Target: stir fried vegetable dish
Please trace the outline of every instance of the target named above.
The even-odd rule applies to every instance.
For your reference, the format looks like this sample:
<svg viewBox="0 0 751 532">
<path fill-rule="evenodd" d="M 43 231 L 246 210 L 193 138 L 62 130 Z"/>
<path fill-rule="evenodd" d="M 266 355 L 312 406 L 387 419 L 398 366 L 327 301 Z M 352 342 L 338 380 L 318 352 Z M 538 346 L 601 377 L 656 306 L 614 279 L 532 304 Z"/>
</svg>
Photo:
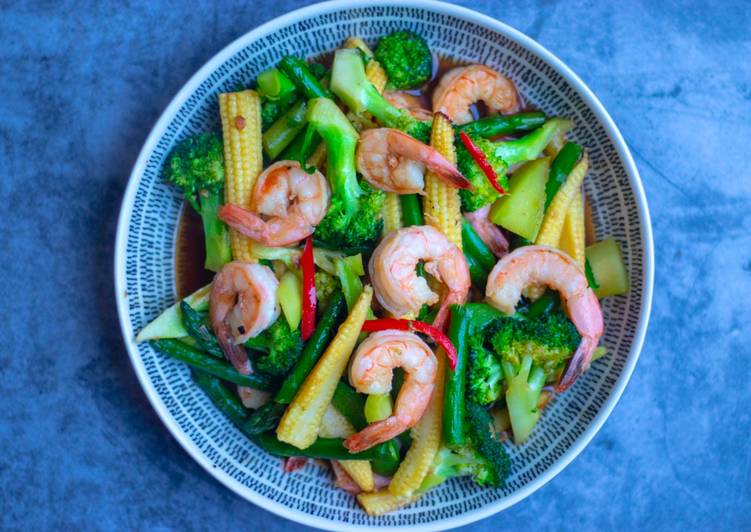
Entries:
<svg viewBox="0 0 751 532">
<path fill-rule="evenodd" d="M 330 466 L 335 485 L 355 496 L 365 511 L 376 516 L 405 506 L 452 477 L 467 477 L 486 489 L 502 487 L 513 471 L 509 451 L 535 437 L 546 406 L 567 390 L 602 355 L 603 317 L 599 298 L 627 293 L 628 276 L 618 243 L 610 238 L 594 243 L 583 186 L 590 165 L 586 148 L 568 139 L 577 129 L 569 118 L 548 116 L 526 104 L 512 79 L 486 65 L 439 63 L 422 36 L 400 30 L 369 45 L 357 38 L 348 39 L 331 57 L 313 61 L 289 55 L 248 83 L 248 89 L 218 95 L 221 130 L 189 136 L 177 145 L 164 166 L 165 181 L 179 189 L 202 222 L 205 260 L 188 266 L 213 272 L 212 282 L 172 306 L 145 328 L 137 339 L 190 366 L 194 383 L 251 442 L 275 457 L 288 474 L 319 459 Z"/>
</svg>

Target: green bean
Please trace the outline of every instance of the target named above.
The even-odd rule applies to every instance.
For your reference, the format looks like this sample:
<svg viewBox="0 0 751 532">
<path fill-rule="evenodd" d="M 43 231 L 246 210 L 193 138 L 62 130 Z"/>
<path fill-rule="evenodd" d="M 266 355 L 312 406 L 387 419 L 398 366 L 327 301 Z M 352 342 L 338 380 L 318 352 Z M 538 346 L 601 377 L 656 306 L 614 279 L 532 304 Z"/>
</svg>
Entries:
<svg viewBox="0 0 751 532">
<path fill-rule="evenodd" d="M 343 444 L 343 438 L 317 438 L 313 444 L 303 450 L 292 445 L 279 441 L 273 433 L 267 432 L 254 437 L 254 441 L 263 449 L 272 455 L 286 457 L 295 457 L 299 456 L 311 458 L 345 460 L 375 460 L 383 457 L 385 453 L 384 444 L 379 445 L 358 453 L 350 453 Z"/>
<path fill-rule="evenodd" d="M 489 270 L 485 269 L 478 261 L 474 255 L 465 249 L 464 252 L 465 258 L 469 269 L 471 281 L 474 286 L 485 286 L 489 274 Z"/>
<path fill-rule="evenodd" d="M 339 381 L 336 387 L 332 400 L 332 404 L 353 426 L 358 431 L 362 430 L 368 424 L 364 414 L 365 397 L 359 394 L 350 386 L 343 381 Z"/>
<path fill-rule="evenodd" d="M 422 211 L 418 194 L 405 194 L 399 196 L 402 209 L 402 220 L 405 227 L 418 225 L 422 225 L 424 224 Z"/>
<path fill-rule="evenodd" d="M 496 258 L 490 249 L 480 237 L 477 233 L 472 225 L 464 218 L 462 218 L 462 237 L 463 251 L 467 254 L 472 254 L 480 266 L 489 273 L 496 264 Z"/>
<path fill-rule="evenodd" d="M 275 159 L 286 147 L 292 143 L 296 136 L 305 126 L 305 117 L 307 110 L 307 106 L 305 102 L 301 100 L 294 104 L 287 112 L 274 122 L 262 136 L 262 142 L 264 150 L 271 160 Z"/>
<path fill-rule="evenodd" d="M 277 427 L 285 411 L 287 405 L 281 404 L 275 401 L 271 401 L 253 411 L 242 427 L 243 432 L 249 436 L 254 436 L 272 430 Z"/>
<path fill-rule="evenodd" d="M 467 366 L 469 327 L 472 314 L 470 309 L 460 305 L 451 305 L 451 317 L 448 336 L 457 350 L 457 361 L 454 369 L 446 368 L 443 417 L 443 438 L 448 447 L 456 447 L 464 445 L 466 441 L 465 418 L 465 393 L 466 383 L 465 374 Z"/>
<path fill-rule="evenodd" d="M 292 81 L 308 100 L 309 99 L 324 97 L 331 98 L 329 91 L 325 90 L 321 84 L 309 68 L 305 61 L 293 56 L 285 56 L 279 63 L 279 67 Z"/>
<path fill-rule="evenodd" d="M 563 147 L 553 161 L 550 167 L 548 180 L 546 184 L 546 195 L 545 210 L 547 210 L 557 192 L 566 179 L 581 156 L 583 149 L 579 144 L 568 142 Z"/>
<path fill-rule="evenodd" d="M 488 138 L 530 131 L 544 124 L 546 117 L 544 113 L 540 112 L 529 112 L 503 116 L 498 115 L 486 117 L 457 127 L 458 131 L 463 131 L 468 134 Z"/>
<path fill-rule="evenodd" d="M 275 401 L 282 404 L 289 404 L 292 400 L 307 376 L 324 351 L 335 331 L 335 327 L 344 316 L 346 306 L 342 292 L 338 291 L 332 296 L 331 301 L 322 318 L 318 323 L 310 339 L 306 342 L 298 362 L 284 381 L 279 391 L 276 395 Z"/>
<path fill-rule="evenodd" d="M 230 390 L 217 378 L 203 371 L 192 368 L 191 373 L 192 379 L 196 384 L 209 398 L 216 407 L 234 424 L 238 427 L 242 427 L 245 423 L 248 417 L 248 411 L 242 404 L 236 393 Z"/>
<path fill-rule="evenodd" d="M 151 345 L 162 353 L 222 379 L 242 386 L 246 386 L 263 391 L 273 391 L 275 387 L 275 380 L 266 374 L 257 372 L 246 375 L 241 374 L 229 363 L 206 354 L 178 340 L 171 339 L 150 340 Z"/>
<path fill-rule="evenodd" d="M 216 338 L 209 328 L 205 320 L 203 315 L 195 310 L 183 300 L 180 304 L 183 324 L 188 333 L 196 342 L 197 346 L 209 354 L 217 358 L 223 359 L 225 358 Z"/>
</svg>

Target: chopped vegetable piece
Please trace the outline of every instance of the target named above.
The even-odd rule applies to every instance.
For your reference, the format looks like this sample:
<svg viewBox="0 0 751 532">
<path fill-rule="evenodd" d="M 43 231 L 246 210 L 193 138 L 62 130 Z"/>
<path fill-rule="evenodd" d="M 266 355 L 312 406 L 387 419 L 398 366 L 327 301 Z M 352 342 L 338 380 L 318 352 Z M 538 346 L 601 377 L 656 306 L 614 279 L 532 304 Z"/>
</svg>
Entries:
<svg viewBox="0 0 751 532">
<path fill-rule="evenodd" d="M 257 178 L 263 168 L 260 98 L 256 92 L 249 90 L 240 92 L 219 94 L 219 102 L 224 148 L 225 172 L 225 184 L 224 195 L 225 203 L 233 204 L 249 209 L 253 189 Z M 257 262 L 252 250 L 252 240 L 231 229 L 230 238 L 233 258 L 245 262 Z"/>
<path fill-rule="evenodd" d="M 306 240 L 301 259 L 302 281 L 302 318 L 301 335 L 303 341 L 307 341 L 312 334 L 315 328 L 317 297 L 316 299 L 315 278 L 315 267 L 313 253 L 312 237 L 308 236 Z"/>
<path fill-rule="evenodd" d="M 182 314 L 180 308 L 181 301 L 178 301 L 165 310 L 145 327 L 140 332 L 136 337 L 136 342 L 141 342 L 161 338 L 181 338 L 189 335 L 182 322 Z M 188 296 L 182 300 L 199 312 L 208 310 L 209 300 L 212 285 L 208 284 Z"/>
<path fill-rule="evenodd" d="M 282 275 L 277 292 L 281 308 L 287 322 L 291 330 L 296 330 L 300 324 L 302 312 L 302 284 L 300 278 L 292 271 L 287 271 Z"/>
<path fill-rule="evenodd" d="M 557 246 L 562 232 L 566 214 L 570 205 L 580 190 L 581 185 L 587 173 L 588 167 L 588 159 L 586 154 L 583 159 L 576 165 L 569 175 L 565 182 L 558 191 L 552 201 L 544 217 L 538 234 L 535 240 L 535 244 L 540 245 Z"/>
<path fill-rule="evenodd" d="M 606 238 L 600 242 L 586 248 L 586 257 L 598 286 L 594 291 L 599 298 L 627 293 L 629 289 L 629 281 L 627 269 L 618 243 L 612 238 Z"/>
<path fill-rule="evenodd" d="M 474 160 L 482 170 L 493 187 L 500 195 L 505 195 L 506 192 L 499 182 L 498 176 L 484 154 L 464 131 L 460 131 L 460 139 Z"/>
<path fill-rule="evenodd" d="M 445 234 L 449 240 L 461 249 L 462 245 L 461 228 L 461 203 L 458 189 L 453 187 L 429 171 L 425 177 L 425 195 L 423 199 L 425 221 Z M 454 145 L 454 135 L 451 121 L 444 115 L 440 113 L 435 113 L 431 135 L 431 146 L 453 164 L 456 164 L 456 153 Z"/>
<path fill-rule="evenodd" d="M 494 223 L 529 240 L 535 240 L 541 225 L 544 211 L 545 189 L 550 161 L 549 158 L 541 158 L 529 162 L 514 172 L 509 185 L 509 194 L 498 199 L 493 205 L 489 214 L 489 219 Z"/>
</svg>

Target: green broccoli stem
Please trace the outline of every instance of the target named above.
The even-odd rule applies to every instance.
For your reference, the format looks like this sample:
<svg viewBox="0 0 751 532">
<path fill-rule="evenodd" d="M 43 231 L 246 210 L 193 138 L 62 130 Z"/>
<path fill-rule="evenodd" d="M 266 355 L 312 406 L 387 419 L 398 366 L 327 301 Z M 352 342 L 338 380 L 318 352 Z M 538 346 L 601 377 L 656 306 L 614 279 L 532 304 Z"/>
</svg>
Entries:
<svg viewBox="0 0 751 532">
<path fill-rule="evenodd" d="M 291 144 L 298 134 L 305 126 L 305 118 L 307 111 L 307 106 L 305 102 L 301 100 L 296 103 L 284 114 L 271 125 L 262 135 L 262 142 L 264 150 L 270 159 L 274 160 L 287 146 Z"/>
<path fill-rule="evenodd" d="M 511 115 L 498 115 L 485 117 L 456 127 L 458 131 L 462 131 L 471 136 L 479 136 L 485 138 L 491 138 L 503 135 L 507 135 L 530 131 L 543 125 L 547 116 L 541 112 L 531 112 L 527 113 L 519 113 Z"/>
<path fill-rule="evenodd" d="M 460 305 L 452 305 L 449 332 L 449 337 L 457 351 L 457 361 L 454 369 L 447 368 L 446 372 L 443 411 L 443 439 L 448 447 L 459 447 L 465 445 L 466 441 L 465 416 L 465 397 L 468 350 L 467 342 L 470 322 L 472 315 L 470 310 Z"/>
<path fill-rule="evenodd" d="M 502 366 L 507 385 L 506 400 L 515 443 L 520 444 L 526 441 L 540 417 L 540 410 L 536 407 L 546 380 L 544 369 L 534 364 L 531 356 L 524 356 L 518 369 L 506 360 L 502 360 Z"/>
<path fill-rule="evenodd" d="M 359 206 L 358 199 L 364 193 L 357 180 L 355 160 L 355 153 L 359 135 L 344 114 L 332 100 L 327 98 L 315 98 L 310 101 L 307 116 L 308 122 L 313 125 L 326 144 L 327 148 L 327 177 L 330 182 L 334 195 L 339 197 L 343 204 L 345 213 L 350 219 L 357 211 Z"/>
<path fill-rule="evenodd" d="M 232 257 L 228 229 L 224 222 L 219 219 L 218 212 L 222 204 L 222 195 L 221 190 L 213 192 L 210 192 L 204 196 L 203 193 L 199 193 L 200 203 L 200 207 L 198 211 L 201 216 L 204 234 L 206 257 L 204 265 L 205 268 L 212 271 L 219 271 L 223 265 L 231 261 Z"/>
<path fill-rule="evenodd" d="M 396 107 L 386 100 L 366 77 L 362 56 L 357 50 L 345 49 L 336 52 L 332 70 L 331 89 L 354 113 L 360 114 L 367 111 L 373 115 L 382 126 L 401 130 L 425 142 L 429 134 L 429 126 L 415 119 L 405 110 Z"/>
<path fill-rule="evenodd" d="M 494 144 L 495 155 L 503 160 L 508 166 L 537 158 L 540 154 L 550 142 L 556 134 L 570 130 L 573 126 L 572 122 L 568 120 L 560 118 L 554 118 L 549 120 L 541 127 L 519 139 L 508 141 L 498 142 Z"/>
<path fill-rule="evenodd" d="M 330 98 L 332 94 L 324 88 L 316 77 L 311 71 L 305 61 L 299 58 L 292 56 L 285 56 L 279 63 L 279 67 L 299 89 L 307 99 L 320 98 Z"/>
<path fill-rule="evenodd" d="M 261 94 L 271 100 L 278 100 L 293 97 L 296 90 L 295 84 L 282 72 L 276 68 L 270 68 L 258 75 L 257 80 L 258 89 Z"/>
</svg>

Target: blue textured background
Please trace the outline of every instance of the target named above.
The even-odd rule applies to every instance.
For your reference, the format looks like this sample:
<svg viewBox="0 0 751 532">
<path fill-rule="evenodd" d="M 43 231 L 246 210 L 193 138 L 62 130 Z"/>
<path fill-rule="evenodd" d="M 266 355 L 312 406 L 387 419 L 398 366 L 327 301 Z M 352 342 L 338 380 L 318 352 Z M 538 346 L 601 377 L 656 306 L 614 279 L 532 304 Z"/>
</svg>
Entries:
<svg viewBox="0 0 751 532">
<path fill-rule="evenodd" d="M 0 247 L 3 269 L 0 339 L 0 528 L 287 530 L 295 526 L 236 497 L 196 465 L 163 428 L 138 385 L 119 337 L 112 282 L 112 260 L 116 215 L 129 172 L 153 123 L 187 78 L 224 45 L 259 24 L 303 4 L 288 0 L 245 2 L 164 3 L 74 2 L 0 3 Z M 551 483 L 512 509 L 470 527 L 474 530 L 521 529 L 751 529 L 751 348 L 751 174 L 748 160 L 751 137 L 751 10 L 746 2 L 645 2 L 463 2 L 528 33 L 568 63 L 598 95 L 623 132 L 641 171 L 653 216 L 657 265 L 653 314 L 649 334 L 637 370 L 618 407 L 588 449 Z"/>
</svg>

